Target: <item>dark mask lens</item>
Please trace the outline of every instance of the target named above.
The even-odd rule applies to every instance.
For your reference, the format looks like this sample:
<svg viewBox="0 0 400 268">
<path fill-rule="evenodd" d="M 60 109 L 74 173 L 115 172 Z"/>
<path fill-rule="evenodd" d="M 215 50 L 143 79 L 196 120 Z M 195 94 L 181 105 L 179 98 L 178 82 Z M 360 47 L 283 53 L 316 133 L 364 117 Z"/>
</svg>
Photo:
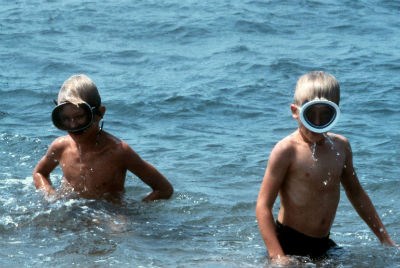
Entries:
<svg viewBox="0 0 400 268">
<path fill-rule="evenodd" d="M 92 110 L 90 106 L 86 104 L 81 104 L 77 105 L 69 103 L 65 103 L 58 106 L 53 110 L 52 117 L 54 125 L 58 128 L 70 132 L 75 132 L 83 130 L 90 126 L 92 122 L 93 118 Z"/>
<path fill-rule="evenodd" d="M 330 124 L 335 118 L 336 116 L 336 112 L 335 108 L 328 104 L 317 103 L 319 104 L 310 105 L 304 112 L 304 116 L 308 123 L 314 127 L 317 128 L 323 128 Z"/>
</svg>

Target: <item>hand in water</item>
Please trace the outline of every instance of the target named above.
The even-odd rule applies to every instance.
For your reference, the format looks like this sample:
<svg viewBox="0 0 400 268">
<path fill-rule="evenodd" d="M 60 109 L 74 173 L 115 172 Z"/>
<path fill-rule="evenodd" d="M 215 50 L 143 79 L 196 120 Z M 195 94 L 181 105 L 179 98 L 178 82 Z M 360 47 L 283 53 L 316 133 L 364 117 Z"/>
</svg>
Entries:
<svg viewBox="0 0 400 268">
<path fill-rule="evenodd" d="M 49 188 L 45 189 L 40 189 L 43 191 L 45 199 L 49 202 L 53 202 L 57 200 L 58 198 L 59 200 L 59 196 L 56 190 L 52 188 Z"/>
<path fill-rule="evenodd" d="M 282 256 L 278 255 L 278 256 L 271 258 L 270 263 L 272 266 L 273 267 L 291 267 L 297 263 L 296 260 L 287 256 Z"/>
</svg>

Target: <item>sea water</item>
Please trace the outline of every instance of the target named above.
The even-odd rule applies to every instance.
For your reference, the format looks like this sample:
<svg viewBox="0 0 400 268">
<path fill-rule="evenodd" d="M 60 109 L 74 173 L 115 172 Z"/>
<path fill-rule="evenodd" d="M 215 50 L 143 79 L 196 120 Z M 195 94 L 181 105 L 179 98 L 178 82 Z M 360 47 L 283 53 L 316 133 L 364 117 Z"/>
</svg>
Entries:
<svg viewBox="0 0 400 268">
<path fill-rule="evenodd" d="M 304 73 L 315 69 L 329 71 L 341 82 L 341 119 L 333 130 L 344 135 L 351 141 L 356 169 L 362 185 L 368 193 L 392 238 L 400 244 L 399 166 L 400 134 L 399 108 L 400 98 L 400 4 L 396 1 L 320 1 L 316 0 L 292 1 L 223 0 L 215 1 L 170 0 L 166 1 L 55 1 L 51 0 L 13 1 L 1 0 L 0 15 L 0 267 L 269 267 L 265 247 L 258 230 L 254 211 L 258 192 L 270 151 L 277 141 L 293 132 L 297 125 L 291 116 L 289 107 L 297 78 Z M 107 110 L 104 119 L 104 129 L 129 143 L 140 155 L 158 168 L 174 185 L 176 191 L 170 200 L 151 203 L 139 202 L 151 190 L 132 174 L 127 175 L 126 190 L 122 205 L 104 201 L 73 199 L 46 201 L 33 187 L 31 172 L 53 139 L 64 134 L 53 126 L 50 119 L 53 102 L 63 81 L 75 73 L 86 73 L 96 82 Z M 304 267 L 400 267 L 400 255 L 398 249 L 383 247 L 354 210 L 342 190 L 342 196 L 330 236 L 344 249 L 343 253 L 318 263 L 304 261 Z M 62 174 L 58 168 L 52 174 L 52 182 L 58 187 Z"/>
</svg>

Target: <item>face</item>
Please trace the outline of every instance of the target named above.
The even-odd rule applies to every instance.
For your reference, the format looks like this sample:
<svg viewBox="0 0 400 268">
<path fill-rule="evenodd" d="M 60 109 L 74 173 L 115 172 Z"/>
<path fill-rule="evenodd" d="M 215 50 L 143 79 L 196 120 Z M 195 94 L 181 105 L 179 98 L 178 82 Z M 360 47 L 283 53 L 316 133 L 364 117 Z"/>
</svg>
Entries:
<svg viewBox="0 0 400 268">
<path fill-rule="evenodd" d="M 93 121 L 93 113 L 92 109 L 89 105 L 84 103 L 77 105 L 69 103 L 65 103 L 57 106 L 53 111 L 52 116 L 53 122 L 57 128 L 70 132 L 75 133 L 80 132 L 88 128 L 92 125 Z"/>
</svg>

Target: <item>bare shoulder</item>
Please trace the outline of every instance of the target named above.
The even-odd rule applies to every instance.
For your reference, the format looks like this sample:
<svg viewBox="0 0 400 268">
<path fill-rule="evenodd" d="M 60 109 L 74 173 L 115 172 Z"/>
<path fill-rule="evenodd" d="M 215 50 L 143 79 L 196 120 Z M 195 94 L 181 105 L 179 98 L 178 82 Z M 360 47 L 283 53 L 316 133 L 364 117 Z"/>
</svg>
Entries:
<svg viewBox="0 0 400 268">
<path fill-rule="evenodd" d="M 344 136 L 339 134 L 329 132 L 329 137 L 335 141 L 336 141 L 343 144 L 349 144 L 349 140 Z"/>
<path fill-rule="evenodd" d="M 126 158 L 130 158 L 133 156 L 137 156 L 137 154 L 136 153 L 128 143 L 108 133 L 104 133 L 106 137 L 106 146 L 107 150 L 113 151 L 113 153 L 125 158 L 127 160 Z"/>
<path fill-rule="evenodd" d="M 57 138 L 51 143 L 50 147 L 55 148 L 53 149 L 58 149 L 63 148 L 69 145 L 71 138 L 67 135 L 65 136 L 61 136 Z"/>
<path fill-rule="evenodd" d="M 71 146 L 71 138 L 68 136 L 63 136 L 56 138 L 50 145 L 47 152 L 48 157 L 50 155 L 54 157 L 59 158 L 64 151 L 69 147 Z"/>
<path fill-rule="evenodd" d="M 295 138 L 294 139 L 293 135 L 289 135 L 278 142 L 275 145 L 270 154 L 268 162 L 268 167 L 271 168 L 279 167 L 280 168 L 287 168 L 292 162 L 296 153 L 296 148 L 298 145 Z"/>
<path fill-rule="evenodd" d="M 350 142 L 345 136 L 338 134 L 333 133 L 329 133 L 328 135 L 331 140 L 338 146 L 348 153 L 351 153 L 351 147 Z"/>
<path fill-rule="evenodd" d="M 297 145 L 298 145 L 298 143 L 295 138 L 295 134 L 290 134 L 292 135 L 287 136 L 278 142 L 277 142 L 272 151 L 272 153 L 277 154 L 281 154 L 286 156 L 290 155 L 294 153 Z"/>
<path fill-rule="evenodd" d="M 128 151 L 132 150 L 128 143 L 121 139 L 116 137 L 113 135 L 109 133 L 106 133 L 107 137 L 107 143 L 112 147 L 119 150 L 124 151 Z"/>
</svg>

